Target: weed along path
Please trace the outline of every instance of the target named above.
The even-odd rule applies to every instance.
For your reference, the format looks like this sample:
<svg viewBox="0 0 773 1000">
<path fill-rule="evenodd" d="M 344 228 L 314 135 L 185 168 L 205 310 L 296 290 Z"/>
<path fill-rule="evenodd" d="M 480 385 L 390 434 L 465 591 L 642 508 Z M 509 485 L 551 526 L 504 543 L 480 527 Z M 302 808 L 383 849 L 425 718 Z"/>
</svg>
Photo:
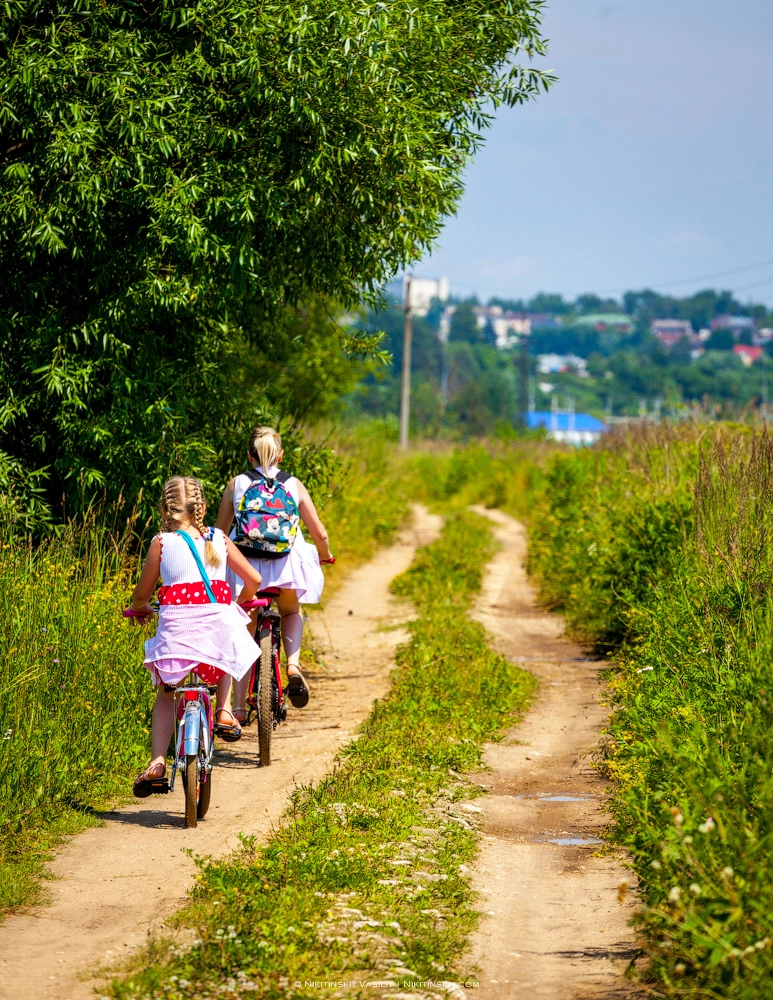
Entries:
<svg viewBox="0 0 773 1000">
<path fill-rule="evenodd" d="M 194 830 L 182 829 L 182 790 L 106 813 L 104 826 L 88 830 L 65 845 L 52 864 L 51 905 L 7 918 L 0 928 L 0 999 L 28 996 L 40 1000 L 93 1000 L 100 970 L 114 967 L 146 941 L 183 902 L 196 870 L 185 850 L 217 857 L 237 846 L 240 831 L 263 838 L 283 812 L 292 789 L 320 778 L 330 767 L 337 751 L 356 725 L 368 715 L 373 699 L 386 693 L 395 647 L 407 637 L 400 629 L 384 630 L 383 625 L 397 625 L 411 617 L 411 610 L 389 595 L 389 581 L 409 567 L 417 547 L 430 543 L 439 532 L 442 520 L 417 506 L 412 523 L 395 544 L 352 573 L 323 610 L 310 616 L 315 644 L 323 655 L 323 668 L 309 675 L 314 688 L 307 710 L 288 709 L 288 721 L 276 732 L 272 767 L 258 770 L 254 723 L 238 745 L 220 745 L 214 776 L 213 799 L 209 816 Z"/>
<path fill-rule="evenodd" d="M 484 757 L 491 770 L 478 778 L 491 792 L 476 801 L 482 810 L 483 838 L 474 874 L 484 918 L 472 942 L 480 977 L 479 1000 L 507 1000 L 529 996 L 557 1000 L 587 1000 L 635 997 L 638 991 L 622 976 L 636 946 L 628 922 L 633 908 L 630 899 L 618 902 L 618 888 L 628 873 L 612 856 L 597 856 L 602 830 L 608 820 L 603 811 L 604 784 L 592 768 L 587 755 L 596 742 L 607 715 L 599 703 L 599 673 L 605 664 L 590 660 L 563 637 L 562 618 L 539 611 L 523 568 L 526 551 L 526 532 L 519 523 L 501 512 L 474 508 L 495 523 L 495 534 L 502 548 L 485 573 L 478 616 L 502 654 L 521 663 L 541 680 L 536 702 L 526 718 L 498 744 L 489 744 Z"/>
</svg>

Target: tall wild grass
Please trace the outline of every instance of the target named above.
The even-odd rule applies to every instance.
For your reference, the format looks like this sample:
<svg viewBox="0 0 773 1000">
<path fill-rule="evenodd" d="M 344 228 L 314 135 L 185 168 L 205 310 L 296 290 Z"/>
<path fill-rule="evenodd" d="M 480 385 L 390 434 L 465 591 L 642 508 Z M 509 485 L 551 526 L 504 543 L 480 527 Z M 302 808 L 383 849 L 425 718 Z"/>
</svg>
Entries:
<svg viewBox="0 0 773 1000">
<path fill-rule="evenodd" d="M 618 435 L 603 449 L 551 458 L 531 518 L 531 568 L 547 604 L 565 611 L 575 633 L 600 650 L 615 653 L 610 690 L 614 710 L 603 762 L 613 785 L 614 835 L 630 851 L 641 888 L 642 903 L 637 919 L 649 961 L 646 974 L 660 996 L 687 996 L 761 1000 L 773 996 L 773 739 L 771 728 L 773 677 L 773 440 L 742 427 L 721 426 L 711 429 L 651 429 Z"/>
<path fill-rule="evenodd" d="M 2 667 L 0 683 L 0 907 L 12 907 L 36 898 L 34 875 L 39 874 L 46 849 L 63 833 L 75 832 L 90 821 L 95 810 L 124 786 L 127 773 L 140 764 L 146 752 L 151 690 L 140 664 L 138 637 L 119 616 L 127 597 L 127 555 L 132 531 L 112 531 L 91 515 L 79 525 L 70 524 L 35 547 L 7 531 L 0 553 L 0 633 L 2 637 Z"/>
</svg>

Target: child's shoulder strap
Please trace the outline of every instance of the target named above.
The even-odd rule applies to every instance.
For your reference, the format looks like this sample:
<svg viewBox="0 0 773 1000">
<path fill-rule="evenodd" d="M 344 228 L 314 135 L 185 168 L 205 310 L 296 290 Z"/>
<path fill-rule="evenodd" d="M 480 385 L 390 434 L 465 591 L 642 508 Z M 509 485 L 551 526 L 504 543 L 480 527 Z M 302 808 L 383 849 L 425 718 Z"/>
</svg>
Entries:
<svg viewBox="0 0 773 1000">
<path fill-rule="evenodd" d="M 184 539 L 193 557 L 201 576 L 210 603 L 217 603 L 217 600 L 212 590 L 208 574 L 198 553 L 193 541 L 185 530 L 179 530 L 175 533 Z"/>
</svg>

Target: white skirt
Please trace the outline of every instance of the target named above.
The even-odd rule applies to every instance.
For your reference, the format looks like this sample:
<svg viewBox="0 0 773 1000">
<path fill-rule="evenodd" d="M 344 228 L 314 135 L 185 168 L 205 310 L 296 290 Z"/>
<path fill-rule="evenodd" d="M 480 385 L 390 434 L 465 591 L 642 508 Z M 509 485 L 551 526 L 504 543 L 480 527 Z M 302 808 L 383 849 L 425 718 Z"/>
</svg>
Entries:
<svg viewBox="0 0 773 1000">
<path fill-rule="evenodd" d="M 247 555 L 249 561 L 261 575 L 261 589 L 274 588 L 295 590 L 300 603 L 315 604 L 319 602 L 324 586 L 324 575 L 320 565 L 316 547 L 306 541 L 299 529 L 294 545 L 289 554 L 279 559 L 259 559 Z M 243 586 L 241 579 L 229 568 L 226 575 L 227 581 L 236 599 Z"/>
</svg>

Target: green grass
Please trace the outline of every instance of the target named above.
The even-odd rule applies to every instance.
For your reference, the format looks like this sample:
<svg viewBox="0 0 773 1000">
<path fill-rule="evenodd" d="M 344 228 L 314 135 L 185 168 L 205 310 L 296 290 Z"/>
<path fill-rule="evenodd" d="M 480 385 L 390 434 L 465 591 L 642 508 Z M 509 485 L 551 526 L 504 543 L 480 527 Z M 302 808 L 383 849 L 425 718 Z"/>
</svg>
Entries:
<svg viewBox="0 0 773 1000">
<path fill-rule="evenodd" d="M 645 977 L 658 996 L 763 1000 L 773 997 L 773 733 L 770 716 L 773 696 L 773 442 L 742 427 L 642 431 L 614 438 L 606 449 L 555 458 L 548 463 L 531 518 L 531 569 L 547 605 L 564 610 L 576 635 L 616 657 L 609 673 L 613 717 L 606 745 L 606 769 L 613 787 L 614 839 L 628 850 L 640 882 L 641 904 L 636 919 L 647 958 Z"/>
<path fill-rule="evenodd" d="M 119 614 L 125 599 L 125 548 L 114 545 L 115 539 L 91 522 L 77 530 L 70 526 L 36 550 L 9 540 L 0 551 L 0 630 L 3 648 L 0 719 L 0 909 L 5 910 L 40 900 L 46 896 L 39 880 L 50 852 L 62 838 L 98 821 L 94 811 L 125 789 L 126 775 L 144 759 L 148 737 L 149 684 L 139 664 L 138 638 Z"/>
<path fill-rule="evenodd" d="M 283 823 L 264 847 L 247 839 L 241 852 L 223 860 L 202 861 L 193 899 L 178 921 L 194 930 L 197 942 L 188 952 L 172 951 L 134 975 L 114 983 L 110 995 L 120 998 L 233 998 L 250 993 L 264 998 L 320 996 L 320 990 L 303 981 L 408 978 L 453 980 L 470 974 L 463 957 L 466 939 L 477 919 L 466 866 L 477 851 L 473 809 L 466 808 L 475 787 L 463 779 L 464 772 L 480 767 L 482 745 L 526 708 L 534 678 L 489 649 L 483 629 L 466 615 L 470 596 L 479 589 L 481 570 L 494 551 L 488 521 L 465 512 L 450 519 L 440 539 L 419 552 L 410 570 L 395 581 L 395 593 L 412 599 L 417 611 L 409 642 L 399 650 L 393 685 L 387 698 L 376 703 L 368 719 L 325 781 L 297 792 Z M 344 992 L 351 997 L 361 992 L 353 985 Z"/>
<path fill-rule="evenodd" d="M 50 533 L 35 549 L 6 530 L 0 554 L 0 913 L 46 899 L 46 863 L 63 837 L 100 822 L 99 812 L 130 794 L 130 778 L 147 763 L 151 709 L 154 696 L 148 672 L 142 666 L 142 640 L 149 634 L 121 618 L 120 612 L 127 604 L 140 559 L 132 550 L 135 539 L 129 526 L 111 530 L 102 518 L 89 517 Z M 409 514 L 409 468 L 375 426 L 367 437 L 353 435 L 339 443 L 338 482 L 323 510 L 339 562 L 330 577 L 332 587 L 356 563 L 370 557 L 378 546 L 389 542 Z"/>
</svg>

